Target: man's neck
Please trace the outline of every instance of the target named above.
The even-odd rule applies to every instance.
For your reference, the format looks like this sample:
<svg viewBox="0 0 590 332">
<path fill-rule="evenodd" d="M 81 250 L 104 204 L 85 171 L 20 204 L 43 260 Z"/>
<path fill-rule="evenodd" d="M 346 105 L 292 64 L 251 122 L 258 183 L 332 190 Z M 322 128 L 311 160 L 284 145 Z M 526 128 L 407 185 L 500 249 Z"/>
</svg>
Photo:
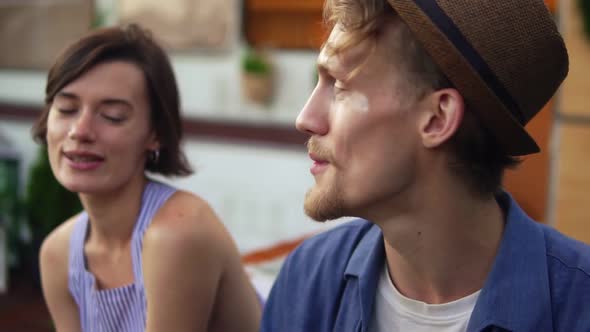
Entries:
<svg viewBox="0 0 590 332">
<path fill-rule="evenodd" d="M 402 212 L 396 211 L 388 218 L 374 220 L 383 230 L 389 274 L 397 289 L 404 295 L 410 298 L 428 303 L 445 303 L 464 297 L 481 289 L 491 268 L 500 243 L 504 226 L 503 212 L 493 196 L 486 198 L 476 197 L 461 186 L 446 186 L 429 185 L 428 190 L 412 194 L 412 198 L 408 199 Z"/>
</svg>

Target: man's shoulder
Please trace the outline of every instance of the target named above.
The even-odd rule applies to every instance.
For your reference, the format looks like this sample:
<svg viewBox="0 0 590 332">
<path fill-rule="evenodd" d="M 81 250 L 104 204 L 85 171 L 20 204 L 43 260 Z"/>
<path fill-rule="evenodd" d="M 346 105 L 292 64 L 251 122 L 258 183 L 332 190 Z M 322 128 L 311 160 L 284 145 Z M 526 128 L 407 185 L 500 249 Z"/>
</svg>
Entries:
<svg viewBox="0 0 590 332">
<path fill-rule="evenodd" d="M 329 331 L 334 330 L 333 324 L 337 320 L 336 316 L 344 306 L 348 308 L 357 302 L 351 300 L 352 288 L 346 293 L 348 282 L 345 275 L 349 264 L 355 257 L 362 256 L 363 262 L 370 258 L 366 255 L 367 248 L 373 248 L 380 243 L 381 233 L 372 223 L 360 219 L 347 222 L 332 229 L 321 233 L 306 240 L 287 257 L 275 282 L 265 307 L 261 331 Z"/>
<path fill-rule="evenodd" d="M 564 331 L 580 331 L 590 329 L 590 318 L 580 315 L 580 308 L 587 307 L 590 303 L 590 246 L 586 244 L 571 238 L 548 226 L 540 225 L 543 229 L 546 243 L 547 266 L 550 282 L 550 287 L 553 316 L 553 322 L 557 330 Z"/>
<path fill-rule="evenodd" d="M 587 278 L 587 282 L 590 282 L 590 245 L 584 243 L 574 239 L 564 234 L 549 226 L 541 225 L 544 233 L 547 249 L 548 261 L 552 262 L 554 267 L 568 270 L 572 273 L 580 273 Z"/>
<path fill-rule="evenodd" d="M 378 244 L 370 238 L 380 239 L 375 230 L 368 236 L 374 225 L 366 220 L 357 219 L 346 223 L 312 237 L 306 240 L 292 252 L 287 257 L 281 269 L 279 279 L 285 282 L 292 291 L 309 289 L 308 285 L 330 285 L 322 289 L 323 293 L 337 292 L 340 286 L 344 281 L 344 275 L 348 265 L 359 246 L 372 247 Z"/>
</svg>

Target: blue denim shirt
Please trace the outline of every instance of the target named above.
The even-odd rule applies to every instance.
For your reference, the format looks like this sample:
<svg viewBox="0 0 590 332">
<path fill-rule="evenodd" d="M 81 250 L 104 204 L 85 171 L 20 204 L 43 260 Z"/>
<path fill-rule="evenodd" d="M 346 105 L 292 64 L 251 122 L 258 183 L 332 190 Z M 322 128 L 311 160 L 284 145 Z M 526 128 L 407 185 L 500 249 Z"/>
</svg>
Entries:
<svg viewBox="0 0 590 332">
<path fill-rule="evenodd" d="M 469 322 L 468 331 L 590 331 L 590 246 L 569 238 L 551 228 L 531 220 L 508 194 L 504 193 L 496 198 L 506 213 L 506 225 L 497 256 L 479 297 Z M 355 220 L 307 240 L 287 258 L 275 283 L 265 307 L 261 331 L 339 331 L 366 331 L 372 318 L 373 305 L 379 276 L 385 260 L 382 233 L 378 227 L 364 220 Z"/>
</svg>

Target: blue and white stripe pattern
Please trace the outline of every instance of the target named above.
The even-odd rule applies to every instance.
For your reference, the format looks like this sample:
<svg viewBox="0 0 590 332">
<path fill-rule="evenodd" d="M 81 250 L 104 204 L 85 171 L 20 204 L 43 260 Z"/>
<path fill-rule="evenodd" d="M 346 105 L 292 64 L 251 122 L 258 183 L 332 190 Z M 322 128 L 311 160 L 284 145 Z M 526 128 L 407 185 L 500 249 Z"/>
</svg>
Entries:
<svg viewBox="0 0 590 332">
<path fill-rule="evenodd" d="M 146 319 L 147 305 L 143 281 L 141 256 L 142 250 L 143 236 L 153 217 L 158 210 L 171 195 L 175 192 L 174 188 L 161 183 L 150 181 L 145 187 L 142 197 L 141 210 L 132 234 L 132 259 L 134 278 L 134 284 L 112 289 L 98 290 L 95 285 L 95 277 L 86 268 L 84 253 L 84 245 L 88 230 L 88 215 L 84 212 L 76 222 L 70 241 L 69 266 L 69 289 L 79 308 L 82 332 L 144 332 L 146 325 Z"/>
</svg>

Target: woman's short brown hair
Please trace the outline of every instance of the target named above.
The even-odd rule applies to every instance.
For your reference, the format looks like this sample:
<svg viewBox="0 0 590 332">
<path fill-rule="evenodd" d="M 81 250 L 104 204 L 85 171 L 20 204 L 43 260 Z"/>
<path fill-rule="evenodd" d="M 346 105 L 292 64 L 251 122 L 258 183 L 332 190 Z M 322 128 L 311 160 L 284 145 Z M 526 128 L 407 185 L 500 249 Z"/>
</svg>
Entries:
<svg viewBox="0 0 590 332">
<path fill-rule="evenodd" d="M 39 143 L 46 144 L 47 122 L 49 111 L 54 98 L 59 91 L 98 64 L 113 61 L 124 61 L 134 64 L 143 72 L 146 82 L 150 108 L 150 121 L 160 145 L 159 158 L 147 158 L 145 169 L 150 172 L 157 173 L 167 176 L 184 176 L 192 174 L 192 170 L 180 146 L 182 135 L 182 127 L 180 115 L 180 99 L 176 81 L 170 61 L 164 50 L 153 40 L 150 33 L 135 24 L 121 27 L 111 27 L 94 30 L 65 49 L 58 57 L 48 73 L 45 95 L 45 106 L 40 116 L 34 125 L 32 131 L 34 139 Z"/>
</svg>

